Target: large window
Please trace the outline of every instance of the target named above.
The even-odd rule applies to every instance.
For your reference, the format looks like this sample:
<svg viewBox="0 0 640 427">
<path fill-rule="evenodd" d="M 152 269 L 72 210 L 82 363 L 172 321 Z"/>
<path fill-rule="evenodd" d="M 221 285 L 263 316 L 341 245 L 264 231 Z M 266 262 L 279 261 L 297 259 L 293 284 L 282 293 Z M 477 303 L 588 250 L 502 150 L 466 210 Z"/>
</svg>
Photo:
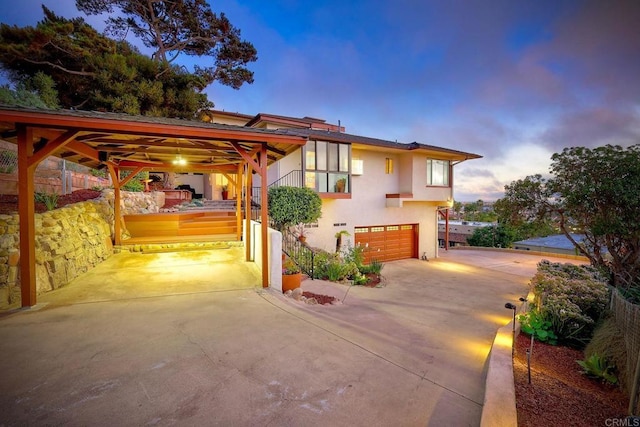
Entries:
<svg viewBox="0 0 640 427">
<path fill-rule="evenodd" d="M 309 141 L 306 146 L 306 158 L 305 183 L 307 187 L 314 189 L 318 192 L 323 193 L 346 193 L 350 192 L 350 144 L 333 143 L 322 141 Z"/>
<path fill-rule="evenodd" d="M 437 160 L 427 159 L 427 185 L 432 186 L 450 186 L 449 170 L 450 172 L 450 162 L 446 160 Z"/>
</svg>

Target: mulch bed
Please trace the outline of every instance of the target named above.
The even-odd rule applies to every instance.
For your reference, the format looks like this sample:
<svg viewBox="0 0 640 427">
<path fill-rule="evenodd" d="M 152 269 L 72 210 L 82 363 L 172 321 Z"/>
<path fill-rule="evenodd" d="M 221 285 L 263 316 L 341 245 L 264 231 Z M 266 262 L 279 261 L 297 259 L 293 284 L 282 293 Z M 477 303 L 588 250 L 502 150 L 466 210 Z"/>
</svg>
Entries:
<svg viewBox="0 0 640 427">
<path fill-rule="evenodd" d="M 81 190 L 77 190 L 69 194 L 59 196 L 57 204 L 58 208 L 71 204 L 97 198 L 102 194 L 101 191 L 86 189 Z M 18 211 L 18 195 L 0 195 L 0 213 L 5 214 L 14 213 Z M 35 202 L 35 213 L 42 213 L 47 211 L 46 204 Z"/>
<path fill-rule="evenodd" d="M 312 293 L 313 292 L 303 291 L 302 295 L 307 298 L 315 298 L 318 303 L 323 305 L 327 304 L 331 304 L 335 301 L 337 301 L 337 298 L 330 296 Z"/>
<path fill-rule="evenodd" d="M 628 399 L 618 386 L 610 385 L 591 379 L 582 373 L 582 369 L 575 361 L 584 359 L 583 352 L 563 346 L 553 346 L 535 341 L 531 358 L 531 385 L 528 382 L 526 350 L 530 345 L 530 337 L 520 333 L 515 342 L 514 371 L 518 425 L 522 427 L 545 426 L 549 427 L 560 426 L 595 426 L 616 425 L 609 421 L 607 425 L 605 420 L 623 419 L 627 411 Z"/>
</svg>

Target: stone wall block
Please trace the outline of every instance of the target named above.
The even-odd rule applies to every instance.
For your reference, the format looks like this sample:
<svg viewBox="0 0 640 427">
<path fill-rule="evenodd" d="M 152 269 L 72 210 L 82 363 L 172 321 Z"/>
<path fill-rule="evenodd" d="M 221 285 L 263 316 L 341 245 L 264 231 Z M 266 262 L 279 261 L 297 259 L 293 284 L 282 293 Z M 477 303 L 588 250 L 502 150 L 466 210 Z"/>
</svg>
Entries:
<svg viewBox="0 0 640 427">
<path fill-rule="evenodd" d="M 12 235 L 4 234 L 5 235 L 0 235 L 0 248 L 7 250 L 14 248 L 16 245 L 16 236 Z"/>
<path fill-rule="evenodd" d="M 9 252 L 8 261 L 8 265 L 11 267 L 17 266 L 19 263 L 20 255 L 19 251 L 15 249 L 10 249 Z"/>
<path fill-rule="evenodd" d="M 62 286 L 109 257 L 114 253 L 112 241 L 114 234 L 113 220 L 114 216 L 113 207 L 114 193 L 113 189 L 106 189 L 100 198 L 72 205 L 35 215 L 36 241 L 36 293 L 42 293 Z M 20 296 L 19 258 L 19 214 L 0 214 L 0 288 L 4 289 L 0 294 L 0 305 L 19 302 Z M 158 194 L 122 192 L 123 215 L 145 212 L 159 212 L 160 204 Z M 123 226 L 123 238 L 129 237 L 129 233 L 124 226 L 124 220 L 120 219 Z"/>
<path fill-rule="evenodd" d="M 45 264 L 36 264 L 36 291 L 38 294 L 42 293 L 47 292 L 53 289 L 51 282 L 52 280 Z"/>
<path fill-rule="evenodd" d="M 11 285 L 15 285 L 17 283 L 18 279 L 19 268 L 16 266 L 10 266 L 8 271 L 7 280 L 7 284 Z"/>
</svg>

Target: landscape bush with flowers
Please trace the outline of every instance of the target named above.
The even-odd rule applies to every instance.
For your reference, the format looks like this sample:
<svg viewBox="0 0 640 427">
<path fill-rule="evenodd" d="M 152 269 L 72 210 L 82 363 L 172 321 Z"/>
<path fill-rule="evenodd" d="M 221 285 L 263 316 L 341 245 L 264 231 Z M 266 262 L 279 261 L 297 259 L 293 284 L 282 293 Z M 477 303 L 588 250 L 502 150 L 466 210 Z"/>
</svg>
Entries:
<svg viewBox="0 0 640 427">
<path fill-rule="evenodd" d="M 287 257 L 283 262 L 282 270 L 282 274 L 285 275 L 290 275 L 297 274 L 301 272 L 300 268 L 294 261 Z"/>
<path fill-rule="evenodd" d="M 534 300 L 528 313 L 519 315 L 518 319 L 521 323 L 523 331 L 534 336 L 540 335 L 544 337 L 548 334 L 559 341 L 569 345 L 584 346 L 591 337 L 597 322 L 605 311 L 608 300 L 608 291 L 606 278 L 596 269 L 590 266 L 556 263 L 552 263 L 545 260 L 538 263 L 538 271 L 531 281 L 531 286 L 534 296 Z M 534 330 L 533 335 L 529 330 Z"/>
</svg>

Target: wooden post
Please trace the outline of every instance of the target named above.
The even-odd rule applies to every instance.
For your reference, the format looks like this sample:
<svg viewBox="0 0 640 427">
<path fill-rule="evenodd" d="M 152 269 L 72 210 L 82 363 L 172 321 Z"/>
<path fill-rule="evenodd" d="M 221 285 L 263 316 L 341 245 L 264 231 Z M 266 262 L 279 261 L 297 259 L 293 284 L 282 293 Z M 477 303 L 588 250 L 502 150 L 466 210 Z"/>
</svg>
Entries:
<svg viewBox="0 0 640 427">
<path fill-rule="evenodd" d="M 236 187 L 236 211 L 237 227 L 236 240 L 239 241 L 241 240 L 242 232 L 242 175 L 243 165 L 238 163 L 236 181 L 235 180 Z"/>
<path fill-rule="evenodd" d="M 263 288 L 267 288 L 269 285 L 269 261 L 268 256 L 269 252 L 268 243 L 268 203 L 267 180 L 267 149 L 266 144 L 262 144 L 260 152 L 260 164 L 261 186 L 261 224 L 262 246 L 262 280 Z"/>
<path fill-rule="evenodd" d="M 21 307 L 33 307 L 36 303 L 35 245 L 35 212 L 34 189 L 34 176 L 37 162 L 30 164 L 34 151 L 33 136 L 31 128 L 22 125 L 17 126 L 18 160 L 19 231 L 20 239 L 20 267 Z"/>
<path fill-rule="evenodd" d="M 114 245 L 121 245 L 121 209 L 120 202 L 121 198 L 120 189 L 120 179 L 119 168 L 111 163 L 107 163 L 108 167 L 114 188 Z"/>
<path fill-rule="evenodd" d="M 251 246 L 252 242 L 251 235 L 251 218 L 252 208 L 251 204 L 252 192 L 252 171 L 249 165 L 246 163 L 246 183 L 245 206 L 245 214 L 246 218 L 245 227 L 245 239 L 246 261 L 251 261 Z"/>
<path fill-rule="evenodd" d="M 448 207 L 445 211 L 445 251 L 449 251 L 449 210 Z"/>
</svg>

